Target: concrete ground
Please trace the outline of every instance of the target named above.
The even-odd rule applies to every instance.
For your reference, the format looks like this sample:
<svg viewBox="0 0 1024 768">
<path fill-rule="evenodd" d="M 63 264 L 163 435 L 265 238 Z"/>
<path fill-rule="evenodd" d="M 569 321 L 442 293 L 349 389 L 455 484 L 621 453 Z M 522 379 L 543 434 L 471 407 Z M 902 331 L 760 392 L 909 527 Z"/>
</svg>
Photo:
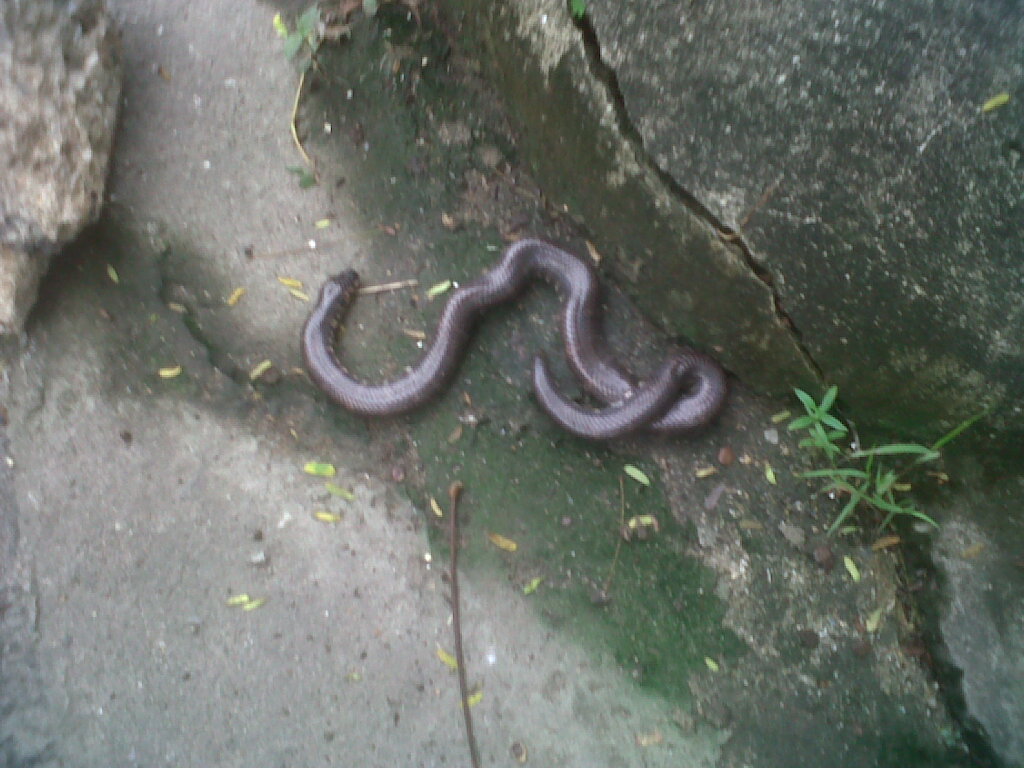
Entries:
<svg viewBox="0 0 1024 768">
<path fill-rule="evenodd" d="M 23 339 L 6 353 L 7 466 L 0 468 L 4 529 L 0 762 L 12 766 L 432 766 L 468 764 L 456 679 L 440 657 L 453 649 L 444 539 L 430 504 L 455 478 L 465 481 L 463 616 L 470 682 L 483 696 L 473 710 L 485 765 L 518 764 L 588 766 L 819 765 L 831 753 L 844 765 L 908 765 L 958 743 L 925 671 L 899 651 L 907 620 L 899 610 L 894 563 L 866 545 L 842 545 L 861 570 L 857 581 L 814 562 L 808 551 L 829 520 L 784 468 L 793 462 L 792 446 L 769 417 L 784 404 L 757 402 L 737 385 L 722 423 L 693 440 L 596 448 L 561 437 L 536 413 L 521 376 L 539 338 L 551 339 L 553 301 L 537 297 L 485 327 L 456 389 L 422 415 L 380 426 L 341 414 L 314 391 L 299 368 L 298 332 L 322 279 L 352 265 L 374 282 L 416 277 L 419 289 L 361 304 L 347 328 L 346 355 L 386 376 L 417 352 L 399 330 L 431 327 L 425 288 L 444 278 L 470 276 L 493 259 L 505 236 L 533 232 L 570 241 L 583 253 L 583 241 L 516 168 L 514 137 L 471 77 L 454 103 L 431 101 L 433 56 L 448 57 L 443 24 L 424 49 L 363 22 L 339 51 L 323 51 L 326 76 L 305 103 L 303 131 L 321 182 L 303 191 L 287 167 L 303 165 L 288 130 L 298 73 L 282 54 L 268 5 L 118 0 L 126 57 L 125 94 L 104 220 L 54 267 Z M 630 327 L 612 339 L 641 359 L 658 343 L 615 293 L 610 314 Z M 619 544 L 619 523 L 638 514 L 657 514 L 662 526 L 654 541 Z M 654 481 L 649 489 L 621 477 L 625 463 L 641 466 Z M 303 471 L 311 460 L 337 467 L 331 483 Z M 862 619 L 878 609 L 888 618 L 870 639 Z M 517 541 L 516 554 L 496 548 L 492 532 Z M 393 107 L 423 97 L 416 110 Z"/>
</svg>

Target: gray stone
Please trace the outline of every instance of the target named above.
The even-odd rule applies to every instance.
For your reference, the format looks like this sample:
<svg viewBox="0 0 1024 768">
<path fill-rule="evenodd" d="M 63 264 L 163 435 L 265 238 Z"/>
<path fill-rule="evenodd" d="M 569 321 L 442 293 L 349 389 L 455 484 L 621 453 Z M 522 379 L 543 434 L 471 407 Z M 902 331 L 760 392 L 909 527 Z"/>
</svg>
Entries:
<svg viewBox="0 0 1024 768">
<path fill-rule="evenodd" d="M 1020 98 L 983 113 L 982 104 L 1024 76 L 1024 14 L 1019 4 L 993 0 L 933 3 L 863 0 L 837 5 L 819 0 L 684 3 L 590 0 L 579 29 L 558 0 L 498 3 L 483 13 L 452 0 L 487 49 L 495 77 L 524 131 L 523 149 L 552 198 L 582 219 L 651 315 L 671 329 L 718 349 L 726 366 L 763 391 L 775 393 L 807 380 L 809 369 L 838 384 L 846 406 L 854 416 L 922 436 L 934 436 L 987 405 L 996 406 L 995 424 L 1009 432 L 1024 429 L 1024 263 L 1014 223 L 1024 220 Z"/>
<path fill-rule="evenodd" d="M 121 72 L 118 38 L 102 0 L 75 2 L 55 0 L 0 0 L 0 158 L 5 170 L 0 179 L 0 333 L 17 332 L 34 300 L 40 277 L 45 271 L 52 255 L 96 218 L 101 208 L 120 92 Z"/>
<path fill-rule="evenodd" d="M 1006 766 L 1024 766 L 1024 646 L 1024 525 L 1018 513 L 1024 503 L 1024 477 L 1018 476 L 992 480 L 981 476 L 979 470 L 964 467 L 957 474 L 973 480 L 972 487 L 985 487 L 985 493 L 965 492 L 957 498 L 949 520 L 942 524 L 934 555 L 942 574 L 943 598 L 937 606 L 937 628 L 941 634 L 946 664 L 954 671 L 949 677 L 957 681 L 964 721 L 984 738 Z M 970 517 L 962 515 L 962 508 L 970 509 Z"/>
</svg>

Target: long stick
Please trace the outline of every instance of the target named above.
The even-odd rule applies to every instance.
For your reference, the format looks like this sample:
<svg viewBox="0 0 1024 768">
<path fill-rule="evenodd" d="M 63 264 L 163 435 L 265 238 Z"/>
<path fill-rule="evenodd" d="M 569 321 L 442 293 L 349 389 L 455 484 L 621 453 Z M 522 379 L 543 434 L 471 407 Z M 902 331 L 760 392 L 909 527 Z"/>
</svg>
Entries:
<svg viewBox="0 0 1024 768">
<path fill-rule="evenodd" d="M 449 523 L 451 570 L 450 574 L 452 613 L 454 633 L 455 652 L 460 690 L 460 695 L 472 768 L 480 768 L 479 755 L 473 729 L 471 713 L 468 703 L 468 689 L 463 650 L 460 614 L 460 602 L 458 584 L 458 504 L 464 485 L 457 480 L 449 486 L 450 506 L 450 514 Z"/>
</svg>

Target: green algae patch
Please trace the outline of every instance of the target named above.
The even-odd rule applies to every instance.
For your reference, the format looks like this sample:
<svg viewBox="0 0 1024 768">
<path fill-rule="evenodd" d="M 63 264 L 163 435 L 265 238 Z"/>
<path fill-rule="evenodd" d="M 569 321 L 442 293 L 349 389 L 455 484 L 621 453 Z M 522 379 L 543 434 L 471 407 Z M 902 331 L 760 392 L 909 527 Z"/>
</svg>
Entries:
<svg viewBox="0 0 1024 768">
<path fill-rule="evenodd" d="M 740 652 L 743 644 L 722 626 L 724 607 L 714 594 L 715 575 L 686 554 L 692 533 L 674 521 L 654 464 L 642 452 L 626 455 L 565 436 L 548 423 L 525 392 L 525 372 L 517 380 L 511 368 L 517 356 L 510 344 L 497 342 L 484 352 L 477 347 L 463 366 L 457 386 L 424 416 L 410 419 L 413 439 L 422 465 L 425 492 L 420 505 L 426 510 L 431 488 L 436 496 L 456 478 L 466 485 L 461 509 L 462 569 L 471 576 L 475 570 L 501 572 L 515 586 L 508 598 L 526 600 L 555 628 L 599 654 L 610 654 L 629 676 L 645 687 L 676 699 L 689 696 L 686 683 L 689 673 L 706 669 L 705 657 L 726 660 Z M 653 480 L 649 488 L 623 476 L 623 463 L 637 467 Z M 436 548 L 447 551 L 447 522 L 431 527 Z M 630 532 L 629 520 L 657 520 L 637 535 Z M 494 545 L 493 534 L 516 544 L 514 549 Z M 463 425 L 458 439 L 452 439 L 454 426 Z"/>
</svg>

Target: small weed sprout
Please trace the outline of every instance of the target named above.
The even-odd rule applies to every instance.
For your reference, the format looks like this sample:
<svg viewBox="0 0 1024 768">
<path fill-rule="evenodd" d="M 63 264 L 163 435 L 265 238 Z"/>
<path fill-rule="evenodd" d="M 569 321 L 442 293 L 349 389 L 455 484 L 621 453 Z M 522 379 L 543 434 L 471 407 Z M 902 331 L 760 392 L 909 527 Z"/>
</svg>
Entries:
<svg viewBox="0 0 1024 768">
<path fill-rule="evenodd" d="M 804 390 L 794 389 L 806 414 L 793 419 L 788 426 L 789 431 L 804 431 L 807 435 L 799 440 L 799 446 L 820 455 L 828 462 L 828 466 L 799 474 L 801 478 L 825 480 L 823 491 L 849 496 L 847 501 L 829 529 L 829 535 L 835 534 L 861 503 L 885 515 L 880 527 L 885 528 L 898 516 L 912 517 L 938 528 L 934 520 L 900 495 L 910 490 L 911 484 L 899 481 L 905 474 L 925 463 L 934 462 L 940 458 L 939 450 L 985 415 L 986 410 L 965 420 L 930 446 L 914 443 L 890 443 L 864 450 L 847 449 L 839 443 L 849 434 L 848 428 L 831 413 L 839 390 L 832 385 L 818 402 Z M 904 465 L 896 469 L 891 463 L 901 459 Z"/>
<path fill-rule="evenodd" d="M 301 73 L 296 90 L 290 124 L 293 141 L 307 166 L 292 166 L 287 169 L 297 177 L 300 188 L 305 189 L 316 185 L 318 180 L 315 165 L 305 149 L 299 137 L 297 124 L 299 104 L 310 70 L 315 66 L 317 53 L 323 41 L 323 26 L 318 5 L 314 3 L 301 14 L 296 21 L 294 29 L 290 29 L 278 12 L 273 19 L 273 24 L 278 36 L 284 40 L 284 51 L 287 58 L 297 60 Z"/>
</svg>

